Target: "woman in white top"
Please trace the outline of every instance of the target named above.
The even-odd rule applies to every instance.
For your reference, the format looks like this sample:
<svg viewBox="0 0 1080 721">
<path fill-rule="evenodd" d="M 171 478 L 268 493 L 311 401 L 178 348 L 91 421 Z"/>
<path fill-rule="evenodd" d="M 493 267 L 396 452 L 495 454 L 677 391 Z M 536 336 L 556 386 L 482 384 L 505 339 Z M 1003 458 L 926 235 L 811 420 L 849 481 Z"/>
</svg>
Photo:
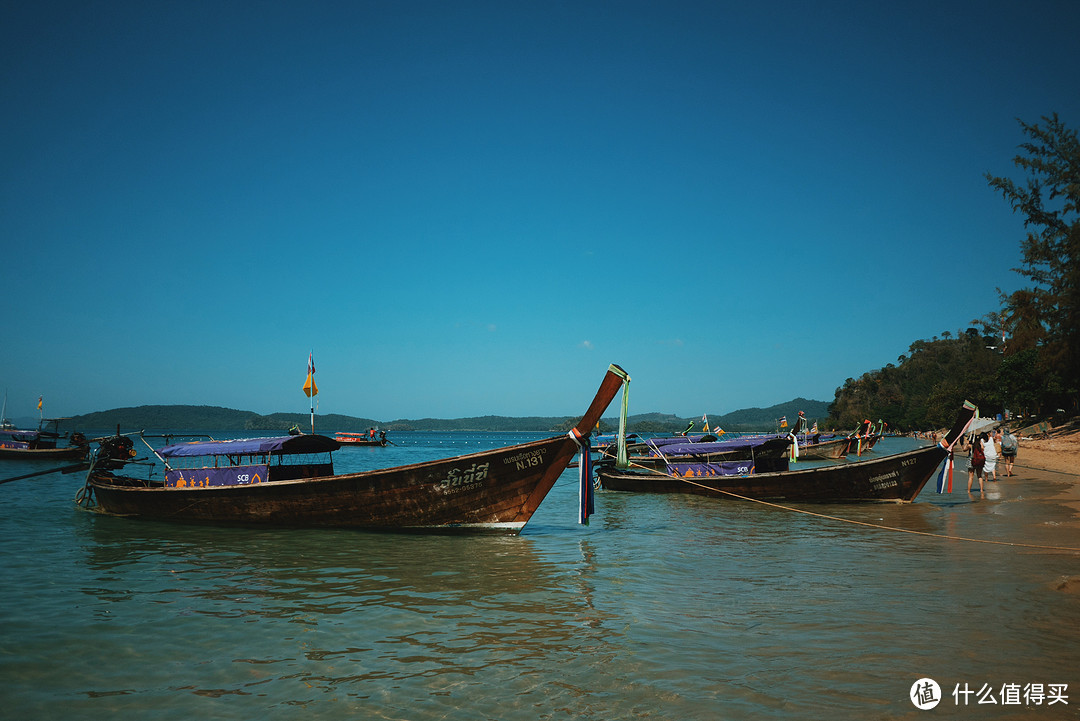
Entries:
<svg viewBox="0 0 1080 721">
<path fill-rule="evenodd" d="M 983 432 L 980 437 L 985 457 L 984 472 L 984 476 L 988 481 L 992 475 L 994 481 L 996 481 L 996 463 L 998 456 L 994 438 Z"/>
</svg>

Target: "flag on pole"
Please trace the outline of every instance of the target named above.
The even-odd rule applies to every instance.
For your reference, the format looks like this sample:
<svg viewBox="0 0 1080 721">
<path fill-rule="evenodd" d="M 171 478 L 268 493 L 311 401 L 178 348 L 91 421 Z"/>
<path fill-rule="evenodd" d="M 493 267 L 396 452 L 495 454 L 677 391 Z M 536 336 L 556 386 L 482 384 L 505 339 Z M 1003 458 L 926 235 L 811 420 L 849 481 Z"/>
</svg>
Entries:
<svg viewBox="0 0 1080 721">
<path fill-rule="evenodd" d="M 703 429 L 705 433 L 709 433 L 709 424 L 707 418 L 707 414 L 703 414 Z"/>
<path fill-rule="evenodd" d="M 778 420 L 780 420 L 780 427 L 785 429 L 788 425 L 787 421 L 786 416 L 785 416 Z"/>
<path fill-rule="evenodd" d="M 43 407 L 43 396 L 39 396 L 37 407 L 40 411 Z"/>
<path fill-rule="evenodd" d="M 309 355 L 307 377 L 303 390 L 309 398 L 318 394 L 318 389 L 313 378 L 315 372 L 315 368 L 313 361 L 312 355 L 310 352 Z"/>
<path fill-rule="evenodd" d="M 819 432 L 817 423 L 816 420 L 813 424 L 810 432 L 815 434 Z"/>
</svg>

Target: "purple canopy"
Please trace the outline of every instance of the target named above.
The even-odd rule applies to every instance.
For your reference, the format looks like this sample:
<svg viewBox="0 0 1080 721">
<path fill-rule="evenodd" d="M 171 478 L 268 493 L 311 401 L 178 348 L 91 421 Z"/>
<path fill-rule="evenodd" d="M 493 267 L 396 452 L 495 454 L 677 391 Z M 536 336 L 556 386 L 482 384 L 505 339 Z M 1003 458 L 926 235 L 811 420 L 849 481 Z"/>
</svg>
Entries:
<svg viewBox="0 0 1080 721">
<path fill-rule="evenodd" d="M 35 430 L 0 430 L 0 438 L 24 442 L 32 442 L 37 441 L 40 436 L 39 432 Z"/>
<path fill-rule="evenodd" d="M 662 445 L 659 449 L 665 456 L 698 455 L 717 453 L 739 449 L 759 446 L 784 436 L 769 435 L 771 436 L 764 436 L 745 437 L 722 441 L 698 443 L 691 443 Z"/>
<path fill-rule="evenodd" d="M 326 436 L 305 434 L 303 435 L 217 441 L 200 441 L 168 445 L 157 451 L 163 457 L 184 457 L 263 454 L 270 453 L 289 454 L 312 453 L 333 451 L 340 449 L 340 443 Z"/>
</svg>

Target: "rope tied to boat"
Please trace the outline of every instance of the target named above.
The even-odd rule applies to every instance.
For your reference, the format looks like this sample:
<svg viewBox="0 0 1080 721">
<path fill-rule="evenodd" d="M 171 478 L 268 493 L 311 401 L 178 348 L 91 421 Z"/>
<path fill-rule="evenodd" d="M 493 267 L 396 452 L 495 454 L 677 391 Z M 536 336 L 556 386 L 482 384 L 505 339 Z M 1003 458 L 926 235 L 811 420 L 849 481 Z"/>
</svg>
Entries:
<svg viewBox="0 0 1080 721">
<path fill-rule="evenodd" d="M 872 528 L 950 540 L 1044 550 L 1080 552 L 1080 548 L 1040 545 L 982 539 L 933 533 L 877 524 L 818 513 L 750 497 L 698 483 L 686 478 L 677 476 L 655 469 L 633 464 L 638 467 L 649 472 L 698 487 L 712 492 L 719 493 L 741 500 L 749 501 L 770 507 L 819 518 Z"/>
</svg>

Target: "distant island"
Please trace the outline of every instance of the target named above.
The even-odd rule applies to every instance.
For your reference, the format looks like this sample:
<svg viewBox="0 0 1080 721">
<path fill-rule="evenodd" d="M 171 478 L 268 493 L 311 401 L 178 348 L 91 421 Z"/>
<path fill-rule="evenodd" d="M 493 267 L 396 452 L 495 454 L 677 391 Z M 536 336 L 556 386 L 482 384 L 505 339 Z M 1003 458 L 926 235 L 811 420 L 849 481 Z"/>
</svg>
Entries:
<svg viewBox="0 0 1080 721">
<path fill-rule="evenodd" d="M 254 412 L 211 406 L 175 405 L 148 405 L 103 411 L 66 418 L 62 427 L 81 431 L 114 429 L 118 426 L 124 431 L 153 429 L 181 432 L 210 431 L 257 431 L 283 432 L 296 425 L 302 430 L 310 426 L 310 415 L 303 413 L 277 413 L 263 416 Z M 362 431 L 372 428 L 389 431 L 555 432 L 567 430 L 577 424 L 577 417 L 525 417 L 485 416 L 450 419 L 401 419 L 389 421 L 335 414 L 315 415 L 315 432 Z M 776 430 L 778 419 L 786 417 L 791 425 L 801 410 L 812 424 L 816 420 L 824 429 L 828 416 L 828 402 L 796 398 L 791 401 L 766 408 L 748 408 L 721 415 L 708 414 L 710 426 L 740 432 Z M 682 433 L 691 422 L 700 430 L 702 418 L 683 418 L 671 414 L 650 413 L 629 416 L 628 431 L 643 433 Z M 614 432 L 618 426 L 618 416 L 602 419 L 600 426 L 601 432 Z"/>
</svg>

